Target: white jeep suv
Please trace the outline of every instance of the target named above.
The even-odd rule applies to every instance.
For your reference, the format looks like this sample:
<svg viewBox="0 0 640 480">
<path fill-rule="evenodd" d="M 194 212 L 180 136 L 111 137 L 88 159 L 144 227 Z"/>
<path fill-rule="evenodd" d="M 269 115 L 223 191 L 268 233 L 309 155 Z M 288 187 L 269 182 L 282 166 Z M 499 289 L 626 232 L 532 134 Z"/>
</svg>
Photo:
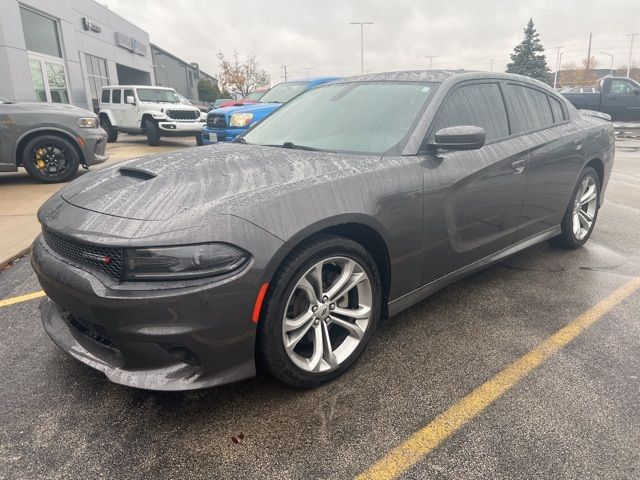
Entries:
<svg viewBox="0 0 640 480">
<path fill-rule="evenodd" d="M 165 87 L 112 85 L 102 88 L 99 115 L 101 127 L 107 132 L 109 142 L 117 142 L 118 132 L 133 134 L 146 134 L 150 146 L 157 146 L 161 136 L 195 136 L 197 145 L 202 145 L 202 129 L 206 122 L 206 115 L 195 107 L 182 104 L 178 95 L 174 89 Z"/>
</svg>

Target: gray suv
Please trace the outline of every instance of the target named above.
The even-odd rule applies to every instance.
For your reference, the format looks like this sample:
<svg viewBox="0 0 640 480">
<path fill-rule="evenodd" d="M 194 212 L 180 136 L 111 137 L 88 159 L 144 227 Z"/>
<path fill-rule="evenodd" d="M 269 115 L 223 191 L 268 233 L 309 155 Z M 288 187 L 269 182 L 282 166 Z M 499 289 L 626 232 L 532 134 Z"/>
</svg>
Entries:
<svg viewBox="0 0 640 480">
<path fill-rule="evenodd" d="M 81 164 L 85 168 L 106 161 L 109 156 L 105 154 L 106 140 L 106 133 L 100 126 L 97 116 L 93 112 L 65 104 L 33 103 L 14 103 L 0 97 L 0 172 L 16 171 L 19 166 L 23 166 L 31 176 L 45 183 L 63 182 L 73 178 Z"/>
</svg>

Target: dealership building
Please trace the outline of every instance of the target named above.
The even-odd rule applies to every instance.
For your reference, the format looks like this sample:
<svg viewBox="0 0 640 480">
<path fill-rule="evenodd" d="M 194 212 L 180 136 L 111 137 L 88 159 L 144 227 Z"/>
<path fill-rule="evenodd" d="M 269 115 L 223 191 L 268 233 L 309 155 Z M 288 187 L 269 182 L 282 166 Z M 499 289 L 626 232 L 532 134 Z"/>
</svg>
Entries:
<svg viewBox="0 0 640 480">
<path fill-rule="evenodd" d="M 152 47 L 148 33 L 93 0 L 1 0 L 0 23 L 0 96 L 16 101 L 28 101 L 66 103 L 93 110 L 97 109 L 98 93 L 103 85 L 159 85 L 172 87 L 187 98 L 197 99 L 197 81 L 204 76 L 216 84 L 215 78 L 199 70 L 198 65 L 186 62 L 156 46 Z"/>
</svg>

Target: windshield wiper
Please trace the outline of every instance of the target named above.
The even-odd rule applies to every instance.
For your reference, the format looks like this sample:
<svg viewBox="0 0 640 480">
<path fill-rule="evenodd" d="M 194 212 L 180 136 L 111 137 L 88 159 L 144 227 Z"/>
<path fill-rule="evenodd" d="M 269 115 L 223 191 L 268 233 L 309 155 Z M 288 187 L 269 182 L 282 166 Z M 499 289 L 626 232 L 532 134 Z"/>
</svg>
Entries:
<svg viewBox="0 0 640 480">
<path fill-rule="evenodd" d="M 239 136 L 233 140 L 233 143 L 248 144 L 248 143 L 243 137 Z"/>
<path fill-rule="evenodd" d="M 309 151 L 318 151 L 319 149 L 311 147 L 300 145 L 294 144 L 293 142 L 287 141 L 281 145 L 283 148 L 294 149 Z"/>
</svg>

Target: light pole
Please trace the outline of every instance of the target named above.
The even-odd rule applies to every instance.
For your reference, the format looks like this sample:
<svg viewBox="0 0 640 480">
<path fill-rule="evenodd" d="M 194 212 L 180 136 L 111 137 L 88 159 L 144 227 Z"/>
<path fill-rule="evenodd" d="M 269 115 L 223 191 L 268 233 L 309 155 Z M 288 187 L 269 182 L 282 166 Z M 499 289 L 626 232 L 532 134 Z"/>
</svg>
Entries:
<svg viewBox="0 0 640 480">
<path fill-rule="evenodd" d="M 556 67 L 554 75 L 554 82 L 553 86 L 554 90 L 556 89 L 558 73 L 558 71 L 560 67 L 560 61 L 561 55 L 560 50 L 562 49 L 562 45 L 555 48 L 557 48 L 557 52 Z"/>
<path fill-rule="evenodd" d="M 633 45 L 635 37 L 636 36 L 640 35 L 640 33 L 633 33 L 626 36 L 632 37 L 631 38 L 628 63 L 627 74 L 627 78 L 631 77 L 630 76 L 630 73 L 632 58 Z"/>
<path fill-rule="evenodd" d="M 493 72 L 494 59 L 490 59 L 490 72 Z"/>
<path fill-rule="evenodd" d="M 433 58 L 437 58 L 437 56 L 433 55 L 428 55 L 423 58 L 428 58 L 429 60 L 429 71 L 433 70 L 432 69 L 432 64 Z"/>
<path fill-rule="evenodd" d="M 361 33 L 361 74 L 364 74 L 364 59 L 363 61 L 364 49 L 363 45 L 364 39 L 364 25 L 373 25 L 373 22 L 350 22 L 351 25 L 360 25 Z"/>
<path fill-rule="evenodd" d="M 286 82 L 288 77 L 287 76 L 287 68 L 290 66 L 286 65 L 281 65 L 282 70 L 283 68 L 284 76 L 284 81 Z"/>
<path fill-rule="evenodd" d="M 314 67 L 303 67 L 304 71 L 305 69 L 307 76 L 308 79 L 310 76 L 310 70 L 314 69 L 312 68 Z"/>
<path fill-rule="evenodd" d="M 599 52 L 602 54 L 611 57 L 610 74 L 613 75 L 613 69 L 614 59 L 614 55 L 610 54 L 606 52 Z"/>
</svg>

